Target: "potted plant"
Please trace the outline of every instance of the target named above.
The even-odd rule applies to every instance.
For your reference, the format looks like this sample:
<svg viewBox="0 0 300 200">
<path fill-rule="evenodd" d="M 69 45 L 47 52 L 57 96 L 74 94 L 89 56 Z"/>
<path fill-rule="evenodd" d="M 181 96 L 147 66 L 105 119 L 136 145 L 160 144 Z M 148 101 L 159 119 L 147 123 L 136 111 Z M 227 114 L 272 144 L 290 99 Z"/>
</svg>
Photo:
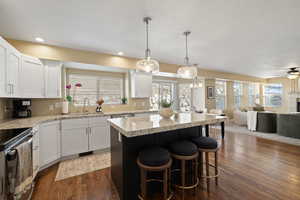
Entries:
<svg viewBox="0 0 300 200">
<path fill-rule="evenodd" d="M 162 117 L 167 119 L 171 118 L 174 114 L 174 113 L 171 107 L 173 103 L 172 101 L 162 100 L 160 103 L 161 108 L 159 112 L 159 113 Z"/>
<path fill-rule="evenodd" d="M 127 99 L 128 98 L 124 97 L 121 99 L 122 103 L 122 104 L 126 104 L 127 103 Z"/>
</svg>

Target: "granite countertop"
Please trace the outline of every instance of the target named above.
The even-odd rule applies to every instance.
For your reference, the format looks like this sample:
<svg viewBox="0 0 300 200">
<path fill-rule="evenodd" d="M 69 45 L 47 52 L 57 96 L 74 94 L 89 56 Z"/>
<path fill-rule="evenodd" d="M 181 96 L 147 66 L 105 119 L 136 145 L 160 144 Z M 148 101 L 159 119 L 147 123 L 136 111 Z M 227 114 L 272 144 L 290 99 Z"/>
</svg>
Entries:
<svg viewBox="0 0 300 200">
<path fill-rule="evenodd" d="M 39 116 L 29 118 L 17 119 L 4 120 L 0 121 L 0 130 L 10 129 L 25 128 L 30 128 L 40 124 L 40 123 L 58 120 L 67 119 L 79 118 L 88 117 L 96 117 L 107 116 L 116 115 L 127 114 L 148 113 L 152 113 L 157 112 L 157 110 L 153 110 L 149 109 L 151 110 L 136 110 L 112 112 L 94 113 L 74 113 L 66 115 L 59 115 Z"/>
<path fill-rule="evenodd" d="M 118 118 L 110 119 L 108 120 L 111 126 L 118 130 L 122 134 L 127 137 L 133 137 L 156 133 L 184 128 L 186 128 L 208 124 L 211 124 L 223 122 L 228 118 L 226 116 L 222 116 L 207 114 L 202 114 L 191 112 L 189 113 L 179 113 L 169 119 L 164 119 L 158 114 L 154 114 L 147 117 L 140 117 Z"/>
</svg>

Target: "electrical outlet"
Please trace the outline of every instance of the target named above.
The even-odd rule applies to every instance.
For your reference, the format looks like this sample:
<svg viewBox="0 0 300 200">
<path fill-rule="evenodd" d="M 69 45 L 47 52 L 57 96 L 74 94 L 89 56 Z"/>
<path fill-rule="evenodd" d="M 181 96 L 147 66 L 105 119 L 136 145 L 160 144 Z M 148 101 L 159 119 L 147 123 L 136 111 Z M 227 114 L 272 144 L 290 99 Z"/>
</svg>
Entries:
<svg viewBox="0 0 300 200">
<path fill-rule="evenodd" d="M 55 108 L 61 108 L 62 107 L 62 103 L 61 102 L 57 102 L 56 104 L 55 102 Z"/>
<path fill-rule="evenodd" d="M 53 111 L 54 109 L 54 105 L 49 105 L 49 111 Z"/>
</svg>

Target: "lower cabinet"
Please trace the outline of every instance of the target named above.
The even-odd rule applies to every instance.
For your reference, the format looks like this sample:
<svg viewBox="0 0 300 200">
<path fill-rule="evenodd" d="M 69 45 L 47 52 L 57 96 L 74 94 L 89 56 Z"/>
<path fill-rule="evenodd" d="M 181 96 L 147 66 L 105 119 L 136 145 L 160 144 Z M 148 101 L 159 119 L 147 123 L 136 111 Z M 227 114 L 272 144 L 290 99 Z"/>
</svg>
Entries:
<svg viewBox="0 0 300 200">
<path fill-rule="evenodd" d="M 61 135 L 62 143 L 62 156 L 67 156 L 89 151 L 88 144 L 88 132 L 87 127 L 85 128 L 81 128 L 62 130 L 62 137 Z"/>
<path fill-rule="evenodd" d="M 98 150 L 101 149 L 105 149 L 110 147 L 110 134 L 109 127 L 105 126 L 99 126 L 97 127 L 92 127 L 90 128 L 89 137 L 89 147 L 90 151 Z"/>
<path fill-rule="evenodd" d="M 75 119 L 70 119 L 62 120 L 61 142 L 62 148 L 62 156 L 66 156 L 92 151 L 108 148 L 110 147 L 110 136 L 109 127 L 107 121 L 108 117 L 95 117 Z"/>
<path fill-rule="evenodd" d="M 41 167 L 50 163 L 60 158 L 60 143 L 61 145 L 60 138 L 60 121 L 53 121 L 55 122 L 44 123 L 40 125 L 39 130 L 39 159 L 40 167 Z"/>
</svg>

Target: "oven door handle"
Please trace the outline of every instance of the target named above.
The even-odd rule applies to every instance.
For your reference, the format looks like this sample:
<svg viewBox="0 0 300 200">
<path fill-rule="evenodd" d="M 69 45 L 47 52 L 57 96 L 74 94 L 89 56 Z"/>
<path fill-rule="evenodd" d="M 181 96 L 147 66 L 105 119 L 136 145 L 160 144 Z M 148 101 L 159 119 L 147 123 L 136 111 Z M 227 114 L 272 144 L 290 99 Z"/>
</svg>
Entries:
<svg viewBox="0 0 300 200">
<path fill-rule="evenodd" d="M 32 143 L 33 138 L 32 134 L 28 134 L 30 135 L 27 135 L 21 138 L 8 148 L 5 150 L 6 154 L 12 150 L 16 148 L 15 147 L 19 145 L 24 142 L 28 142 L 31 141 Z"/>
</svg>

